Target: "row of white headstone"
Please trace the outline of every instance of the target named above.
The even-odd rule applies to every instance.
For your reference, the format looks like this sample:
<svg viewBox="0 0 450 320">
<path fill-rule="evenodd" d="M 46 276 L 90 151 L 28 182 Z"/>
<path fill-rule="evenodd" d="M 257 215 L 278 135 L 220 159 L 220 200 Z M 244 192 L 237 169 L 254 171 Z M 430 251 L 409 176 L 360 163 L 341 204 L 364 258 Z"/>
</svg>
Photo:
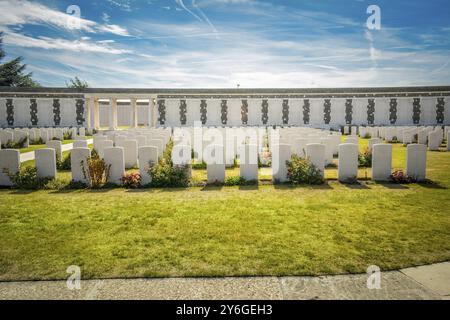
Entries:
<svg viewBox="0 0 450 320">
<path fill-rule="evenodd" d="M 13 143 L 17 143 L 23 140 L 24 142 L 23 148 L 29 147 L 29 144 L 40 139 L 45 143 L 52 140 L 58 140 L 63 141 L 65 134 L 70 132 L 74 140 L 82 138 L 91 133 L 90 131 L 83 127 L 77 128 L 75 127 L 71 128 L 65 127 L 67 128 L 25 128 L 21 129 L 19 128 L 11 129 L 13 128 L 0 129 L 0 149 L 2 144 Z"/>
</svg>

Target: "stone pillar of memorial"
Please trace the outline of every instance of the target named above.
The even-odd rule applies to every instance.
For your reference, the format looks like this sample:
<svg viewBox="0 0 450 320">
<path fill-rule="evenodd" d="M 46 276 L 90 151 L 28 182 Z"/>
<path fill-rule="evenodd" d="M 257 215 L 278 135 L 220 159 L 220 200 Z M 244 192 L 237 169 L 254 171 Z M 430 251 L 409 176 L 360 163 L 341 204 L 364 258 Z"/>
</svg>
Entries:
<svg viewBox="0 0 450 320">
<path fill-rule="evenodd" d="M 358 169 L 358 145 L 353 143 L 345 143 L 340 145 L 339 146 L 339 157 L 338 174 L 338 178 L 340 182 L 352 182 L 357 179 Z"/>
<path fill-rule="evenodd" d="M 94 120 L 94 129 L 99 130 L 100 128 L 100 109 L 99 102 L 98 98 L 93 98 L 94 110 L 93 114 Z"/>
<path fill-rule="evenodd" d="M 138 126 L 138 112 L 137 103 L 137 99 L 133 98 L 132 98 L 130 102 L 131 102 L 131 116 L 132 122 L 131 126 L 134 128 L 137 128 Z"/>
<path fill-rule="evenodd" d="M 117 128 L 117 100 L 116 98 L 112 98 L 111 100 L 110 98 L 109 115 L 109 129 L 112 130 L 116 130 Z"/>
<path fill-rule="evenodd" d="M 378 143 L 380 144 L 374 144 L 372 148 L 372 180 L 377 181 L 388 181 L 390 177 L 392 170 L 392 145 L 388 144 Z"/>
<path fill-rule="evenodd" d="M 411 144 L 407 146 L 406 167 L 406 175 L 418 181 L 422 181 L 426 179 L 426 173 L 427 151 L 427 146 L 420 144 Z"/>
<path fill-rule="evenodd" d="M 446 137 L 447 141 L 447 151 L 450 151 L 450 129 L 447 133 Z"/>
<path fill-rule="evenodd" d="M 41 149 L 35 150 L 35 163 L 37 171 L 37 178 L 49 178 L 53 179 L 56 178 L 57 171 L 56 166 L 56 154 L 55 149 L 51 148 L 45 148 Z"/>
<path fill-rule="evenodd" d="M 91 110 L 93 110 L 94 109 L 93 104 L 94 106 L 93 100 L 95 99 L 91 98 L 87 98 L 85 99 L 86 109 L 86 120 L 85 124 L 88 129 L 90 129 L 92 128 L 91 117 Z M 81 136 L 81 133 L 80 134 Z"/>
</svg>

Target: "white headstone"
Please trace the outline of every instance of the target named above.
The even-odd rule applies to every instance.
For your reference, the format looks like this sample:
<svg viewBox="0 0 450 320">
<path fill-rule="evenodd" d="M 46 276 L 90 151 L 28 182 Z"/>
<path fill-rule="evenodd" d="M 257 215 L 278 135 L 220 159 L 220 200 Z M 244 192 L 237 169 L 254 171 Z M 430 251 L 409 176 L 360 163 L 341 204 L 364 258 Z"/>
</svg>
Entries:
<svg viewBox="0 0 450 320">
<path fill-rule="evenodd" d="M 379 181 L 388 181 L 392 172 L 392 145 L 388 144 L 383 144 L 381 143 L 373 145 L 372 152 L 372 180 Z"/>
<path fill-rule="evenodd" d="M 106 136 L 101 135 L 97 135 L 93 137 L 93 145 L 94 151 L 95 149 L 98 153 L 98 143 L 101 141 L 108 140 Z"/>
<path fill-rule="evenodd" d="M 87 160 L 90 156 L 91 152 L 89 148 L 83 148 L 79 147 L 81 148 L 76 148 L 71 151 L 71 164 L 72 180 L 75 182 L 89 183 L 85 176 L 85 173 L 88 174 L 88 169 Z"/>
<path fill-rule="evenodd" d="M 77 140 L 73 142 L 73 148 L 88 148 L 88 144 L 87 140 Z"/>
<path fill-rule="evenodd" d="M 430 151 L 438 151 L 442 140 L 441 139 L 441 132 L 439 131 L 433 131 L 428 134 L 428 147 Z"/>
<path fill-rule="evenodd" d="M 125 167 L 128 169 L 132 168 L 137 166 L 138 150 L 137 140 L 124 140 L 123 143 L 125 162 Z"/>
<path fill-rule="evenodd" d="M 345 141 L 345 143 L 350 144 L 354 144 L 358 145 L 359 143 L 358 137 L 356 136 L 348 136 Z"/>
<path fill-rule="evenodd" d="M 225 180 L 225 166 L 224 149 L 223 145 L 209 145 L 206 149 L 205 153 L 210 154 L 212 156 L 204 155 L 207 166 L 207 183 L 223 183 Z"/>
<path fill-rule="evenodd" d="M 258 181 L 258 149 L 257 145 L 251 145 L 247 144 L 241 146 L 240 155 L 240 177 L 248 181 Z"/>
<path fill-rule="evenodd" d="M 297 155 L 302 158 L 305 158 L 306 154 L 306 146 L 308 143 L 308 139 L 304 138 L 296 138 L 298 139 L 294 139 L 292 147 L 292 153 Z"/>
<path fill-rule="evenodd" d="M 382 142 L 383 141 L 379 138 L 372 138 L 368 140 L 368 147 L 371 152 L 372 152 L 372 149 L 373 145 L 377 144 L 381 144 Z"/>
<path fill-rule="evenodd" d="M 9 149 L 0 150 L 0 186 L 9 186 L 7 187 L 14 185 L 10 179 L 9 175 L 13 175 L 19 172 L 20 166 L 20 154 L 19 150 Z"/>
<path fill-rule="evenodd" d="M 325 157 L 325 146 L 321 144 L 308 144 L 306 150 L 306 156 L 309 161 L 318 169 L 322 172 L 322 176 L 324 175 Z"/>
<path fill-rule="evenodd" d="M 422 129 L 418 131 L 418 144 L 422 144 L 427 145 L 428 141 L 428 131 L 426 129 Z"/>
<path fill-rule="evenodd" d="M 122 178 L 125 172 L 125 168 L 124 149 L 121 147 L 109 147 L 104 149 L 104 160 L 107 165 L 110 166 L 109 173 L 108 182 L 113 184 L 122 185 Z"/>
<path fill-rule="evenodd" d="M 357 179 L 358 169 L 358 145 L 351 143 L 345 143 L 340 145 L 339 146 L 339 159 L 338 174 L 338 178 L 340 182 L 352 182 Z"/>
<path fill-rule="evenodd" d="M 113 141 L 109 140 L 101 140 L 97 142 L 97 152 L 100 158 L 103 159 L 104 157 L 104 151 L 106 148 L 110 148 L 113 147 Z"/>
<path fill-rule="evenodd" d="M 321 140 L 321 144 L 325 145 L 325 164 L 328 165 L 333 163 L 333 141 L 332 139 L 327 137 L 328 138 L 322 138 Z"/>
<path fill-rule="evenodd" d="M 287 176 L 288 170 L 286 162 L 291 160 L 291 146 L 287 144 L 278 144 L 272 146 L 272 180 L 275 182 L 285 182 L 289 180 Z"/>
<path fill-rule="evenodd" d="M 56 152 L 54 148 L 44 148 L 42 149 L 35 150 L 35 162 L 37 170 L 37 174 L 38 178 L 49 178 L 53 179 L 56 178 L 57 171 L 56 170 Z"/>
<path fill-rule="evenodd" d="M 86 136 L 86 129 L 84 127 L 80 127 L 82 128 L 79 128 L 79 136 L 84 137 Z"/>
<path fill-rule="evenodd" d="M 55 139 L 57 139 L 61 141 L 65 140 L 64 139 L 64 134 L 63 129 L 59 128 L 56 128 L 54 131 L 53 135 Z"/>
<path fill-rule="evenodd" d="M 55 154 L 57 159 L 62 160 L 62 145 L 61 141 L 57 140 L 51 140 L 46 143 L 47 148 L 51 148 L 55 150 Z"/>
<path fill-rule="evenodd" d="M 418 181 L 422 181 L 426 179 L 426 170 L 427 150 L 427 146 L 420 144 L 411 144 L 407 146 L 406 168 L 406 172 L 407 176 L 414 178 Z"/>
<path fill-rule="evenodd" d="M 0 138 L 1 144 L 3 144 L 5 145 L 10 142 L 13 142 L 14 136 L 13 132 L 5 131 L 7 130 L 4 130 L 0 131 Z"/>
<path fill-rule="evenodd" d="M 148 185 L 151 181 L 151 177 L 148 172 L 150 168 L 150 165 L 156 165 L 158 161 L 158 148 L 153 146 L 145 146 L 138 149 L 139 167 L 141 178 L 141 184 L 144 185 Z"/>
</svg>

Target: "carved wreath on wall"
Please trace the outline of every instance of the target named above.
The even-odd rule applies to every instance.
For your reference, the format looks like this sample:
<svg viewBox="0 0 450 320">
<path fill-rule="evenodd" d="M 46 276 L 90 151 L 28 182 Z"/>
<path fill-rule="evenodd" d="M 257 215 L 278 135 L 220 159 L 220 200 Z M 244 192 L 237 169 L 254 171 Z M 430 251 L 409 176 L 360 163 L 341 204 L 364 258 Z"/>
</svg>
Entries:
<svg viewBox="0 0 450 320">
<path fill-rule="evenodd" d="M 310 120 L 310 103 L 309 99 L 305 99 L 304 101 L 303 110 L 303 121 L 305 125 L 309 124 Z"/>
<path fill-rule="evenodd" d="M 30 99 L 30 116 L 31 116 L 30 120 L 32 125 L 34 126 L 38 125 L 38 121 L 37 112 L 38 112 L 37 108 L 37 104 L 36 99 Z"/>
<path fill-rule="evenodd" d="M 181 125 L 186 125 L 187 119 L 187 115 L 186 117 L 187 111 L 187 107 L 186 100 L 180 100 L 179 112 L 180 116 L 180 121 Z"/>
<path fill-rule="evenodd" d="M 83 125 L 85 121 L 84 114 L 85 110 L 84 106 L 85 102 L 83 99 L 77 99 L 76 102 L 76 121 L 78 126 L 79 126 Z"/>
<path fill-rule="evenodd" d="M 393 98 L 390 101 L 390 107 L 389 112 L 390 114 L 389 119 L 391 124 L 395 124 L 397 120 L 397 108 L 398 102 L 397 104 L 397 99 Z"/>
<path fill-rule="evenodd" d="M 247 125 L 248 121 L 248 104 L 247 100 L 242 100 L 241 111 L 241 121 L 243 125 Z"/>
<path fill-rule="evenodd" d="M 324 122 L 325 124 L 329 124 L 331 120 L 331 100 L 329 99 L 325 99 L 324 102 Z"/>
<path fill-rule="evenodd" d="M 13 126 L 14 124 L 14 110 L 13 99 L 7 99 L 6 104 L 7 120 L 8 126 Z"/>
<path fill-rule="evenodd" d="M 345 108 L 345 118 L 346 124 L 352 124 L 352 119 L 353 110 L 352 99 L 346 99 Z"/>
<path fill-rule="evenodd" d="M 444 98 L 437 98 L 436 113 L 436 119 L 438 124 L 443 124 L 444 120 L 444 111 L 445 103 Z"/>
<path fill-rule="evenodd" d="M 414 98 L 413 101 L 413 117 L 412 115 L 413 123 L 415 124 L 419 124 L 420 120 L 421 111 L 420 98 Z"/>
<path fill-rule="evenodd" d="M 261 109 L 262 117 L 261 119 L 263 124 L 266 125 L 268 121 L 268 109 L 269 107 L 268 100 L 266 99 L 262 101 Z"/>
<path fill-rule="evenodd" d="M 158 120 L 160 124 L 161 125 L 165 125 L 166 119 L 166 111 L 165 100 L 158 100 L 157 102 L 158 106 L 158 110 L 159 116 Z"/>
<path fill-rule="evenodd" d="M 367 114 L 367 121 L 369 125 L 373 125 L 374 124 L 375 116 L 375 99 L 368 99 Z"/>
<path fill-rule="evenodd" d="M 201 115 L 200 119 L 203 125 L 205 125 L 207 121 L 207 105 L 206 100 L 201 100 L 200 107 L 200 115 Z"/>
<path fill-rule="evenodd" d="M 55 126 L 59 126 L 61 122 L 60 107 L 60 100 L 58 99 L 53 99 L 53 116 L 54 124 Z"/>
<path fill-rule="evenodd" d="M 221 123 L 224 125 L 228 124 L 227 123 L 227 115 L 228 113 L 227 100 L 222 100 L 221 105 Z"/>
<path fill-rule="evenodd" d="M 282 104 L 282 121 L 284 125 L 287 125 L 289 122 L 289 100 L 285 99 Z"/>
</svg>

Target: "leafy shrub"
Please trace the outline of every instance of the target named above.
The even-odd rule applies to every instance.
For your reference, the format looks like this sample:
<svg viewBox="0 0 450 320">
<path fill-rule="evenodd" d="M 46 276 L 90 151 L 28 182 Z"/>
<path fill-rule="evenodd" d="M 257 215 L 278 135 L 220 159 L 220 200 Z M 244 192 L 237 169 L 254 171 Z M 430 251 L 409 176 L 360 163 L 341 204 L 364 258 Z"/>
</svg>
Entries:
<svg viewBox="0 0 450 320">
<path fill-rule="evenodd" d="M 139 173 L 135 172 L 133 173 L 125 173 L 121 180 L 124 188 L 131 189 L 135 189 L 140 187 L 141 183 L 141 177 Z"/>
<path fill-rule="evenodd" d="M 2 145 L 2 149 L 19 149 L 24 148 L 27 141 L 28 141 L 28 137 L 24 137 L 17 142 L 8 141 L 7 143 L 3 144 Z"/>
<path fill-rule="evenodd" d="M 392 182 L 402 184 L 406 184 L 415 182 L 415 179 L 406 175 L 403 170 L 396 170 L 391 174 L 390 178 Z"/>
<path fill-rule="evenodd" d="M 52 180 L 51 178 L 38 178 L 37 173 L 37 167 L 25 167 L 15 174 L 8 174 L 11 180 L 16 187 L 20 189 L 32 190 L 36 190 L 44 188 L 44 186 Z"/>
<path fill-rule="evenodd" d="M 258 183 L 257 181 L 253 181 L 247 180 L 239 176 L 234 176 L 236 177 L 229 177 L 225 179 L 225 183 L 223 183 L 227 186 L 241 186 L 257 184 Z"/>
<path fill-rule="evenodd" d="M 363 138 L 366 139 L 370 139 L 371 138 L 371 134 L 370 133 L 366 133 Z"/>
<path fill-rule="evenodd" d="M 270 167 L 272 161 L 271 152 L 267 151 L 264 151 L 259 155 L 258 160 L 258 166 L 259 168 L 266 167 Z"/>
<path fill-rule="evenodd" d="M 37 138 L 39 139 L 30 140 L 30 145 L 41 145 L 45 144 L 42 138 L 42 137 Z"/>
<path fill-rule="evenodd" d="M 359 153 L 358 157 L 358 161 L 359 167 L 372 167 L 372 152 L 368 149 L 370 148 L 366 148 L 362 153 Z"/>
<path fill-rule="evenodd" d="M 202 168 L 202 170 L 207 168 L 207 166 L 206 162 L 202 161 L 201 163 L 193 163 L 192 165 L 192 169 L 201 170 Z"/>
<path fill-rule="evenodd" d="M 99 188 L 105 185 L 109 177 L 110 165 L 107 165 L 105 161 L 96 154 L 87 159 L 87 163 L 85 165 L 84 161 L 81 161 L 81 165 L 84 177 L 88 181 L 88 185 L 93 188 Z"/>
<path fill-rule="evenodd" d="M 296 155 L 293 155 L 290 161 L 286 161 L 288 169 L 287 177 L 290 182 L 296 184 L 310 184 L 312 185 L 321 184 L 325 181 L 322 176 L 322 172 L 316 167 L 307 159 L 303 159 Z"/>
<path fill-rule="evenodd" d="M 151 177 L 151 181 L 150 186 L 155 187 L 186 187 L 189 185 L 190 167 L 189 165 L 174 165 L 172 161 L 171 156 L 174 142 L 170 141 L 160 160 L 157 164 L 149 166 L 148 172 Z"/>
<path fill-rule="evenodd" d="M 63 159 L 57 159 L 56 161 L 57 169 L 60 170 L 71 170 L 71 155 L 69 152 L 67 155 L 63 155 Z"/>
</svg>

